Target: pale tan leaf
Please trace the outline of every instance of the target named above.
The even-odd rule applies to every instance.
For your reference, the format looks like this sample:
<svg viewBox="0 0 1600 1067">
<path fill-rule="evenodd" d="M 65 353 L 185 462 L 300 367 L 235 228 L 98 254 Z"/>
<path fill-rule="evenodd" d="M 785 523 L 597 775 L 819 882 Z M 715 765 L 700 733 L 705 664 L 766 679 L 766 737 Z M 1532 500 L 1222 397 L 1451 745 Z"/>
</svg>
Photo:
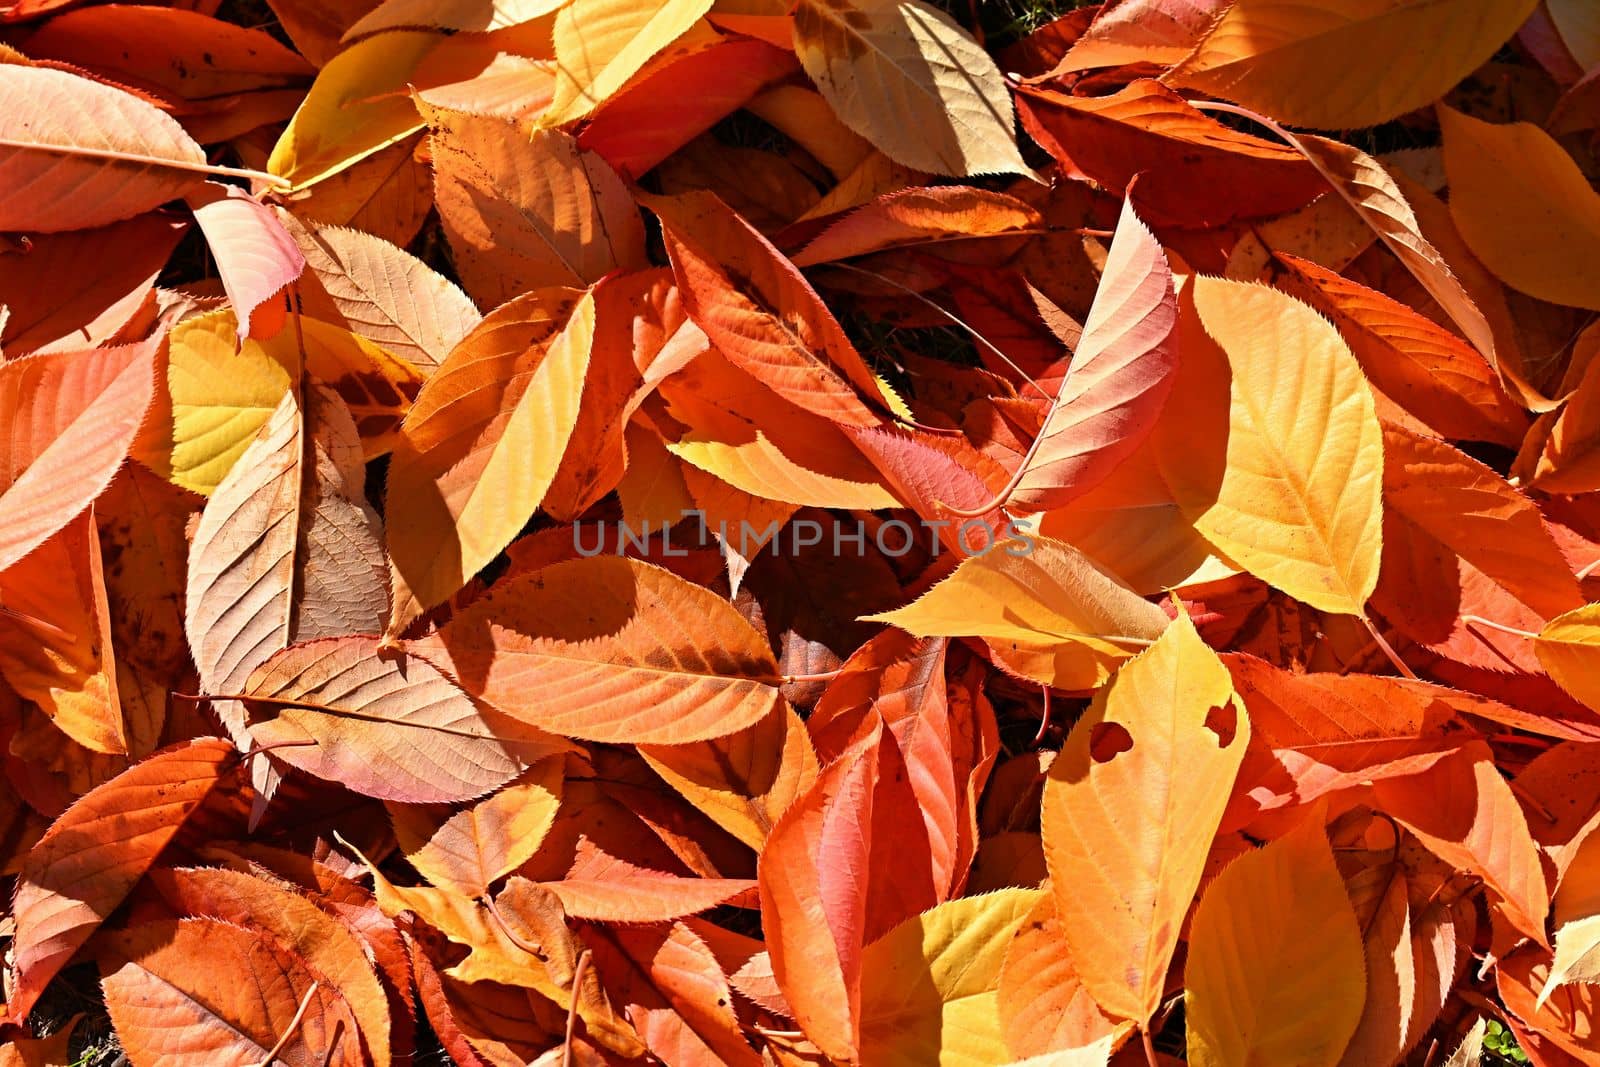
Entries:
<svg viewBox="0 0 1600 1067">
<path fill-rule="evenodd" d="M 291 646 L 255 669 L 243 688 L 252 706 L 264 712 L 278 709 L 277 717 L 253 725 L 249 732 L 259 744 L 278 746 L 273 754 L 304 771 L 366 795 L 410 803 L 452 803 L 482 796 L 538 761 L 566 750 L 568 745 L 548 735 L 480 708 L 427 662 L 400 653 L 381 651 L 376 635 L 320 639 Z"/>
<path fill-rule="evenodd" d="M 922 0 L 801 0 L 794 14 L 795 49 L 808 73 L 845 123 L 897 162 L 919 170 L 954 176 L 996 173 L 1031 174 L 1016 145 L 1011 97 L 993 59 L 950 16 Z"/>
<path fill-rule="evenodd" d="M 279 216 L 305 256 L 309 270 L 316 276 L 335 310 L 353 331 L 423 369 L 439 365 L 451 350 L 481 319 L 481 315 L 458 286 L 401 248 L 362 230 L 303 222 L 283 211 Z M 313 295 L 303 293 L 309 314 L 335 321 L 332 316 L 320 316 Z"/>
<path fill-rule="evenodd" d="M 190 547 L 186 628 L 204 689 L 213 693 L 238 693 L 253 670 L 281 648 L 311 638 L 374 632 L 381 627 L 388 593 L 376 517 L 363 498 L 364 467 L 353 423 L 337 397 L 315 387 L 306 394 L 307 408 L 289 391 L 207 504 Z"/>
</svg>

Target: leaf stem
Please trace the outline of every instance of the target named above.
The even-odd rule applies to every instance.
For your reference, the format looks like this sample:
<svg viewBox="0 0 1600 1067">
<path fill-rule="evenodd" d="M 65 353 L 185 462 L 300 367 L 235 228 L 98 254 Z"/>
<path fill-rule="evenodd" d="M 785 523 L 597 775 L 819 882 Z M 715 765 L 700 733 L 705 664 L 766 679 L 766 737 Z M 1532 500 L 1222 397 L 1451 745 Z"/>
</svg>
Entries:
<svg viewBox="0 0 1600 1067">
<path fill-rule="evenodd" d="M 1041 686 L 1042 700 L 1040 725 L 1034 741 L 1034 747 L 1038 748 L 1043 742 L 1050 726 L 1052 706 L 1051 701 L 1051 692 L 1049 686 Z"/>
<path fill-rule="evenodd" d="M 1402 676 L 1417 681 L 1418 677 L 1401 658 L 1369 618 L 1361 614 L 1360 620 L 1381 651 Z"/>
<path fill-rule="evenodd" d="M 296 1012 L 282 1035 L 257 1067 L 270 1067 L 298 1030 L 308 1009 L 310 1001 L 320 987 L 320 980 L 314 980 L 300 1001 Z"/>
<path fill-rule="evenodd" d="M 562 1060 L 562 1067 L 571 1067 L 573 1042 L 578 1014 L 578 1005 L 582 981 L 589 965 L 592 953 L 586 947 L 579 956 L 575 970 L 563 1045 Z"/>
<path fill-rule="evenodd" d="M 1468 625 L 1477 625 L 1529 640 L 1537 640 L 1538 634 L 1529 631 L 1503 624 L 1472 614 L 1464 614 L 1460 616 L 1462 622 Z"/>
<path fill-rule="evenodd" d="M 831 671 L 809 674 L 785 675 L 781 676 L 781 684 L 790 684 L 816 682 L 830 682 L 837 678 L 842 672 L 843 668 L 839 668 Z"/>
<path fill-rule="evenodd" d="M 46 634 L 67 645 L 75 645 L 79 642 L 77 636 L 37 617 L 2 604 L 0 604 L 0 615 L 11 618 L 24 627 Z"/>
<path fill-rule="evenodd" d="M 285 178 L 261 171 L 123 152 L 114 150 L 52 144 L 46 145 L 0 137 L 0 147 L 37 152 L 49 155 L 62 155 L 125 162 L 203 174 L 241 178 L 262 182 L 281 192 L 293 189 L 293 183 Z"/>
</svg>

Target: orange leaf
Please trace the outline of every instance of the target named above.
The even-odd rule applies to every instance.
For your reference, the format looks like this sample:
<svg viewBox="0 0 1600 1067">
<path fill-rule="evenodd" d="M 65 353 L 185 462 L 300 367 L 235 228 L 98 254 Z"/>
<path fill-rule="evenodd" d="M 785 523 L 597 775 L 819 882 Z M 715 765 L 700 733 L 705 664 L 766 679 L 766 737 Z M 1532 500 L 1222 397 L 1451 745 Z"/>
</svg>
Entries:
<svg viewBox="0 0 1600 1067">
<path fill-rule="evenodd" d="M 0 421 L 9 431 L 0 469 L 0 572 L 10 567 L 84 509 L 108 485 L 125 458 L 153 396 L 155 339 L 142 343 L 91 351 L 32 356 L 0 363 Z M 17 69 L 0 64 L 0 72 Z"/>
<path fill-rule="evenodd" d="M 395 596 L 388 632 L 398 634 L 423 611 L 445 600 L 504 549 L 531 517 L 555 476 L 578 414 L 595 324 L 593 296 L 561 288 L 527 293 L 499 307 L 460 342 L 430 378 L 408 412 L 396 444 L 387 487 L 387 534 Z"/>
<path fill-rule="evenodd" d="M 1522 935 L 1546 945 L 1545 921 L 1549 908 L 1549 896 L 1538 850 L 1531 836 L 1523 809 L 1494 764 L 1488 746 L 1476 741 L 1417 775 L 1377 782 L 1372 802 L 1415 834 L 1430 851 L 1450 865 L 1481 878 L 1490 891 L 1493 911 Z"/>
<path fill-rule="evenodd" d="M 67 736 L 95 752 L 127 754 L 128 745 L 113 650 L 110 613 L 93 508 L 69 523 L 0 577 L 0 673 L 19 695 L 36 703 Z"/>
<path fill-rule="evenodd" d="M 236 752 L 225 740 L 204 738 L 163 750 L 87 794 L 58 818 L 25 858 L 12 908 L 16 919 L 14 985 L 8 1007 L 14 1019 L 24 1019 L 47 984 L 121 902 L 231 766 Z"/>
<path fill-rule="evenodd" d="M 350 1007 L 337 990 L 320 979 L 306 961 L 265 935 L 209 917 L 142 924 L 115 937 L 107 951 L 121 953 L 127 961 L 109 969 L 102 982 L 108 1009 L 122 1046 L 133 1063 L 205 1067 L 222 1062 L 246 1064 L 266 1061 L 286 1036 L 281 1055 L 285 1062 L 312 1062 L 335 1067 L 359 1067 L 364 1061 Z"/>
<path fill-rule="evenodd" d="M 790 402 L 847 426 L 867 427 L 881 421 L 857 391 L 874 401 L 882 401 L 879 385 L 832 315 L 796 267 L 745 221 L 709 192 L 695 192 L 672 198 L 651 197 L 643 201 L 662 221 L 664 236 L 688 313 L 726 357 Z"/>
<path fill-rule="evenodd" d="M 1127 1024 L 1105 1014 L 1083 984 L 1074 967 L 1056 911 L 1054 892 L 1045 894 L 1031 912 L 1007 948 L 999 983 L 999 1009 L 1010 1052 L 1020 1058 L 1081 1048 L 1127 1028 Z"/>
<path fill-rule="evenodd" d="M 625 186 L 600 156 L 581 150 L 570 134 L 557 130 L 539 130 L 530 135 L 508 120 L 424 106 L 432 128 L 439 213 L 454 250 L 464 286 L 483 307 L 493 307 L 533 289 L 555 286 L 585 287 L 616 268 L 637 269 L 645 267 L 643 224 Z"/>
<path fill-rule="evenodd" d="M 556 816 L 562 793 L 565 759 L 554 757 L 540 761 L 500 790 L 457 811 L 450 806 L 386 803 L 399 845 L 410 863 L 434 885 L 472 897 L 487 896 L 490 884 L 512 871 L 537 852 Z"/>
<path fill-rule="evenodd" d="M 182 915 L 214 918 L 269 935 L 280 949 L 288 950 L 322 978 L 326 986 L 343 998 L 359 1026 L 359 1038 L 379 1067 L 390 1060 L 390 1012 L 387 997 L 364 953 L 363 945 L 344 925 L 301 894 L 250 874 L 213 868 L 154 870 L 149 877 L 156 891 Z"/>
<path fill-rule="evenodd" d="M 0 214 L 0 230 L 61 231 L 96 227 L 145 212 L 181 195 L 200 184 L 209 168 L 203 150 L 172 118 L 127 91 L 61 70 L 6 63 L 0 65 L 0 183 L 9 191 Z"/>
<path fill-rule="evenodd" d="M 598 556 L 556 564 L 502 586 L 452 619 L 438 634 L 409 643 L 413 652 L 446 671 L 470 692 L 507 715 L 562 735 L 610 743 L 683 744 L 727 735 L 757 722 L 777 705 L 778 670 L 769 646 L 728 604 L 711 592 L 653 566 L 618 557 Z"/>
<path fill-rule="evenodd" d="M 1131 197 L 1124 205 L 1099 286 L 1071 364 L 1034 443 L 1017 473 L 1014 503 L 1029 511 L 1061 507 L 1109 477 L 1151 431 L 1173 386 L 1177 362 L 1175 330 L 1178 307 L 1169 264 L 1159 244 L 1134 211 Z"/>
<path fill-rule="evenodd" d="M 823 769 L 814 787 L 788 810 L 773 829 L 762 852 L 758 872 L 763 927 L 777 981 L 793 1009 L 794 1018 L 809 1039 L 834 1059 L 855 1059 L 860 1041 L 863 946 L 938 902 L 941 894 L 929 870 L 927 836 L 906 781 L 905 762 L 881 717 L 873 713 L 836 760 Z"/>
</svg>

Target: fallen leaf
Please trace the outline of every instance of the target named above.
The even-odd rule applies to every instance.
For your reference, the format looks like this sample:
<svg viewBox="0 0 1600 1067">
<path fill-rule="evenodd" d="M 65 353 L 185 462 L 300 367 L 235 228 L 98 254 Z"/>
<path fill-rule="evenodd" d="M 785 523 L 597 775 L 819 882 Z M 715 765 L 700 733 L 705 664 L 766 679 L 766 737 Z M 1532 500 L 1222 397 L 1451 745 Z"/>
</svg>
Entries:
<svg viewBox="0 0 1600 1067">
<path fill-rule="evenodd" d="M 1051 769 L 1044 789 L 1041 819 L 1046 862 L 1051 874 L 1057 915 L 1079 980 L 1107 1014 L 1147 1028 L 1159 1005 L 1185 914 L 1199 887 L 1211 841 L 1215 835 L 1251 734 L 1249 715 L 1224 666 L 1202 642 L 1187 616 L 1180 615 L 1151 647 L 1123 665 L 1072 730 Z"/>
<path fill-rule="evenodd" d="M 1361 932 L 1315 809 L 1285 836 L 1232 862 L 1206 889 L 1193 917 L 1185 973 L 1189 1061 L 1202 1065 L 1295 1062 L 1308 1066 L 1337 1064 L 1362 1015 L 1366 984 Z"/>
<path fill-rule="evenodd" d="M 1442 105 L 1439 110 L 1450 189 L 1451 215 L 1475 255 L 1507 285 L 1547 301 L 1600 310 L 1600 280 L 1590 267 L 1600 247 L 1600 198 L 1571 156 L 1550 136 L 1530 123 L 1495 124 L 1484 122 Z"/>
<path fill-rule="evenodd" d="M 898 163 L 920 170 L 955 176 L 995 173 L 1030 174 L 1015 143 L 1011 105 L 999 70 L 974 40 L 947 14 L 919 0 L 802 0 L 794 12 L 794 47 L 807 73 L 844 122 Z"/>
<path fill-rule="evenodd" d="M 0 179 L 10 191 L 0 214 L 0 230 L 58 231 L 91 228 L 137 215 L 200 186 L 209 167 L 202 148 L 172 119 L 145 101 L 120 89 L 62 70 L 6 63 L 0 66 Z"/>
<path fill-rule="evenodd" d="M 562 735 L 594 741 L 642 744 L 688 744 L 732 734 L 763 719 L 778 706 L 778 668 L 764 639 L 716 595 L 656 567 L 614 556 L 596 556 L 553 565 L 504 585 L 460 614 L 433 636 L 409 643 L 408 648 L 443 670 L 486 704 L 519 720 Z"/>
<path fill-rule="evenodd" d="M 236 752 L 225 740 L 204 738 L 165 749 L 87 794 L 61 816 L 29 852 L 18 877 L 13 909 L 16 924 L 12 991 L 7 1005 L 13 1019 L 25 1018 L 49 982 L 123 900 L 182 826 L 235 765 Z"/>
<path fill-rule="evenodd" d="M 1166 78 L 1172 84 L 1230 99 L 1293 125 L 1329 128 L 1371 127 L 1428 104 L 1484 62 L 1514 33 L 1535 6 L 1533 0 L 1475 0 L 1448 11 L 1426 0 L 1351 6 L 1328 0 L 1243 0 L 1230 6 L 1208 29 L 1204 37 Z M 1412 47 L 1418 39 L 1431 42 L 1426 51 Z"/>
</svg>

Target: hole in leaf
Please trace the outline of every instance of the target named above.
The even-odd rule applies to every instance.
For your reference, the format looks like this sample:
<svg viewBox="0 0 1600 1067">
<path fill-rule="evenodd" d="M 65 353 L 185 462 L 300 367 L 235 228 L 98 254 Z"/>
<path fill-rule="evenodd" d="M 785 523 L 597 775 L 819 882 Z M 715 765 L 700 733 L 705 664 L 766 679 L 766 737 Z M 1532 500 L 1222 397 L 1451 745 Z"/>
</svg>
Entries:
<svg viewBox="0 0 1600 1067">
<path fill-rule="evenodd" d="M 1215 734 L 1220 748 L 1227 748 L 1236 736 L 1238 723 L 1237 710 L 1231 699 L 1225 705 L 1212 707 L 1208 712 L 1203 725 Z"/>
<path fill-rule="evenodd" d="M 1133 740 L 1128 730 L 1119 723 L 1109 722 L 1100 722 L 1091 729 L 1089 748 L 1091 758 L 1097 763 L 1106 763 L 1118 755 L 1133 748 Z"/>
</svg>

